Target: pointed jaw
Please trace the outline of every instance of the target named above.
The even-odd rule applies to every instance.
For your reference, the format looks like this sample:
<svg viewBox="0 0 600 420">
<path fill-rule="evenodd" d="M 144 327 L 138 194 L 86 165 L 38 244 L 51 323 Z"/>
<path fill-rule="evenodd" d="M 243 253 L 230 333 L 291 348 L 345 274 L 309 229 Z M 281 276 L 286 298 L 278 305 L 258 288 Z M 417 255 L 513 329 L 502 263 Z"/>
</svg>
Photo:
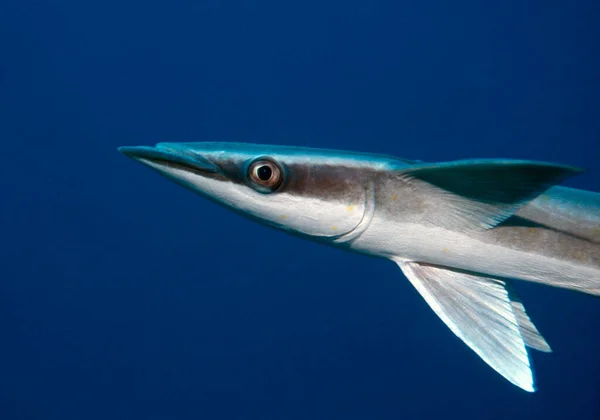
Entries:
<svg viewBox="0 0 600 420">
<path fill-rule="evenodd" d="M 214 163 L 185 147 L 174 144 L 159 144 L 155 147 L 145 146 L 126 146 L 118 148 L 119 152 L 135 160 L 159 170 L 161 167 L 184 170 L 189 172 L 200 173 L 205 175 L 219 172 L 219 168 Z"/>
</svg>

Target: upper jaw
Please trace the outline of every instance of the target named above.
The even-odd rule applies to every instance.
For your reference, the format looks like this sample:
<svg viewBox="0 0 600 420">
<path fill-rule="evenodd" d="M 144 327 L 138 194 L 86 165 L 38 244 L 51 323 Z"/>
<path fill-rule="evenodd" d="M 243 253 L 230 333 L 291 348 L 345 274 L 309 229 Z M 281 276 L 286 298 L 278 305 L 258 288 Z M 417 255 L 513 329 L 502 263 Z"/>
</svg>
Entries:
<svg viewBox="0 0 600 420">
<path fill-rule="evenodd" d="M 218 167 L 213 163 L 207 159 L 195 153 L 192 153 L 189 149 L 177 144 L 169 143 L 162 143 L 155 147 L 147 146 L 124 146 L 118 148 L 119 152 L 135 160 L 173 167 L 177 167 L 189 171 L 207 173 L 215 173 L 219 171 Z"/>
</svg>

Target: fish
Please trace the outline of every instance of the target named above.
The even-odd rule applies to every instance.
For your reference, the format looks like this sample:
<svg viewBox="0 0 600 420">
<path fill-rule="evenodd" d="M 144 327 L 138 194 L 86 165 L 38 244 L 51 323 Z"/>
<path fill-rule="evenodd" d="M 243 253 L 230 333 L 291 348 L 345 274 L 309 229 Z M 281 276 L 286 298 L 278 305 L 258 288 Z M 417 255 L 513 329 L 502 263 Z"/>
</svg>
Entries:
<svg viewBox="0 0 600 420">
<path fill-rule="evenodd" d="M 504 378 L 525 391 L 534 392 L 537 388 L 530 351 L 552 352 L 551 347 L 533 323 L 515 289 L 514 282 L 523 281 L 567 289 L 600 297 L 600 193 L 561 186 L 564 181 L 583 172 L 580 168 L 546 162 L 510 159 L 470 159 L 441 162 L 428 162 L 360 152 L 262 144 L 215 142 L 167 143 L 150 146 L 119 147 L 121 153 L 155 170 L 169 179 L 252 220 L 306 239 L 354 252 L 393 261 L 430 307 L 455 335 Z"/>
</svg>

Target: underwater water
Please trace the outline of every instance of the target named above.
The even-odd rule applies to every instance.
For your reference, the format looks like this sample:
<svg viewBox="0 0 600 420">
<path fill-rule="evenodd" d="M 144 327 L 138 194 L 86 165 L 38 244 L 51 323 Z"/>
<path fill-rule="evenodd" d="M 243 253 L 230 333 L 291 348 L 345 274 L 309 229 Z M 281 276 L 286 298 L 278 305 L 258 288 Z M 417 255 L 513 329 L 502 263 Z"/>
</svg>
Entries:
<svg viewBox="0 0 600 420">
<path fill-rule="evenodd" d="M 236 141 L 346 149 L 433 161 L 478 157 L 532 159 L 581 166 L 588 171 L 565 185 L 600 192 L 600 3 L 596 1 L 471 2 L 261 1 L 105 1 L 101 2 L 4 0 L 0 6 L 0 142 L 2 197 L 0 278 L 0 419 L 485 419 L 600 419 L 600 299 L 572 292 L 519 282 L 516 287 L 530 315 L 555 352 L 533 354 L 539 390 L 531 395 L 510 384 L 478 358 L 436 316 L 393 263 L 325 247 L 255 224 L 174 184 L 116 152 L 119 145 L 152 145 L 161 141 Z"/>
</svg>

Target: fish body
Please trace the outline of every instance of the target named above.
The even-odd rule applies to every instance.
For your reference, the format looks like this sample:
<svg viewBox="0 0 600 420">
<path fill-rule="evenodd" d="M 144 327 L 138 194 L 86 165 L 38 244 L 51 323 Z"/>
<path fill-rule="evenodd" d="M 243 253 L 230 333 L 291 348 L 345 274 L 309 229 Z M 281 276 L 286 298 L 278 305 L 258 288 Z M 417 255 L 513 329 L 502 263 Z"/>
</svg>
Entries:
<svg viewBox="0 0 600 420">
<path fill-rule="evenodd" d="M 513 280 L 524 280 L 600 296 L 600 193 L 557 186 L 564 180 L 580 172 L 577 168 L 541 162 L 490 159 L 429 163 L 378 155 L 343 151 L 237 143 L 160 143 L 155 147 L 120 147 L 122 153 L 151 167 L 170 179 L 246 217 L 310 240 L 394 261 L 434 311 L 458 337 L 507 380 L 527 391 L 535 391 L 535 382 L 528 349 L 550 352 L 550 347 L 528 316 L 512 285 Z"/>
<path fill-rule="evenodd" d="M 557 186 L 551 188 L 522 208 L 513 216 L 492 229 L 480 230 L 447 229 L 421 220 L 418 216 L 424 213 L 419 208 L 419 199 L 412 200 L 410 205 L 399 203 L 397 197 L 411 194 L 406 189 L 396 190 L 386 190 L 377 196 L 374 216 L 368 229 L 349 246 L 353 250 L 377 256 L 384 256 L 393 260 L 420 261 L 501 277 L 532 281 L 573 289 L 595 294 L 600 294 L 600 224 L 600 194 Z M 593 204 L 590 211 L 577 215 L 582 202 Z M 564 201 L 565 196 L 571 201 Z"/>
</svg>

